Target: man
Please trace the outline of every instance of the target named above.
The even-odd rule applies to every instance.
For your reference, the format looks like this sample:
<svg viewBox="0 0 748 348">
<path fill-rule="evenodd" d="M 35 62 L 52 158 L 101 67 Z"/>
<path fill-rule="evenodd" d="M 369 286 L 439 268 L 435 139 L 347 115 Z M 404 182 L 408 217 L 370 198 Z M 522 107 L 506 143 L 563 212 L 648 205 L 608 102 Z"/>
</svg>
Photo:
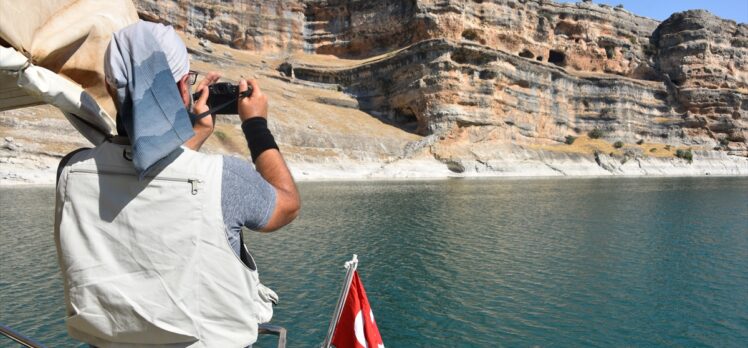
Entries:
<svg viewBox="0 0 748 348">
<path fill-rule="evenodd" d="M 244 347 L 256 341 L 257 324 L 269 321 L 277 295 L 259 282 L 255 264 L 242 242 L 241 226 L 261 231 L 273 231 L 291 222 L 298 214 L 300 202 L 295 184 L 267 126 L 268 102 L 256 81 L 239 81 L 240 93 L 252 87 L 252 96 L 238 99 L 238 112 L 256 169 L 241 159 L 196 152 L 214 130 L 214 117 L 199 118 L 192 126 L 188 110 L 192 99 L 189 86 L 195 77 L 189 70 L 188 56 L 184 44 L 171 27 L 145 22 L 138 22 L 115 33 L 106 54 L 105 67 L 108 88 L 117 106 L 117 127 L 119 136 L 94 148 L 75 151 L 62 160 L 58 174 L 55 231 L 59 260 L 64 280 L 68 330 L 72 337 L 99 347 L 153 345 L 175 347 Z M 212 72 L 197 86 L 202 94 L 191 109 L 194 114 L 207 112 L 208 86 L 218 80 L 218 74 Z"/>
</svg>

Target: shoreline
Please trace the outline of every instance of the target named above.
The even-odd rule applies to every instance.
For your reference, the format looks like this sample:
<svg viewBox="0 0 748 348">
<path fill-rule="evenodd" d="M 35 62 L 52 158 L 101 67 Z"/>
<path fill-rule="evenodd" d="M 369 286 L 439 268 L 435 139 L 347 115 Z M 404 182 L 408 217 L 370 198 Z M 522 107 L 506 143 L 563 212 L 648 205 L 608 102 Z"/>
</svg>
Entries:
<svg viewBox="0 0 748 348">
<path fill-rule="evenodd" d="M 524 176 L 520 175 L 502 175 L 490 176 L 486 175 L 478 176 L 416 177 L 394 177 L 390 178 L 380 177 L 345 177 L 302 179 L 295 178 L 296 183 L 324 183 L 347 182 L 420 182 L 457 180 L 476 181 L 484 181 L 500 180 L 504 181 L 555 180 L 575 180 L 598 179 L 609 179 L 613 180 L 622 179 L 645 179 L 688 178 L 748 178 L 748 174 L 738 174 L 734 175 L 724 174 L 691 175 L 673 174 L 664 174 L 662 175 L 599 175 L 551 176 L 528 175 Z M 9 188 L 20 188 L 53 187 L 55 182 L 28 182 L 0 180 L 0 189 Z"/>
<path fill-rule="evenodd" d="M 473 180 L 480 179 L 497 179 L 520 180 L 619 178 L 741 177 L 748 177 L 748 158 L 733 156 L 724 156 L 717 158 L 707 156 L 701 159 L 695 158 L 691 164 L 679 159 L 655 159 L 639 160 L 627 166 L 623 164 L 612 168 L 605 159 L 599 162 L 586 157 L 566 158 L 558 158 L 548 161 L 511 159 L 470 167 L 471 163 L 466 164 L 463 172 L 456 172 L 443 163 L 433 159 L 403 159 L 391 163 L 363 162 L 348 160 L 339 160 L 333 163 L 289 162 L 289 169 L 297 182 L 343 182 L 380 181 L 384 182 L 407 181 L 437 181 L 459 179 Z M 56 160 L 50 157 L 45 159 L 30 156 L 7 163 L 0 163 L 0 187 L 18 187 L 53 186 L 56 173 Z"/>
</svg>

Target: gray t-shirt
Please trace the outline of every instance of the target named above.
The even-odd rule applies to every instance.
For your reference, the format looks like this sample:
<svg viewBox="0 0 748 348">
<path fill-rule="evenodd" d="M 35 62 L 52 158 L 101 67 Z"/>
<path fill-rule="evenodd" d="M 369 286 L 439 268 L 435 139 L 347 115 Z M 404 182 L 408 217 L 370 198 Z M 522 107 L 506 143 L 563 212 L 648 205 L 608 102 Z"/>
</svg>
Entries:
<svg viewBox="0 0 748 348">
<path fill-rule="evenodd" d="M 276 191 L 247 161 L 231 156 L 223 156 L 222 192 L 221 197 L 223 218 L 227 231 L 227 238 L 234 252 L 239 256 L 241 245 L 241 226 L 255 230 L 260 229 L 267 224 L 275 208 Z"/>
<path fill-rule="evenodd" d="M 242 226 L 255 230 L 263 228 L 268 222 L 275 208 L 276 193 L 274 188 L 259 174 L 249 162 L 232 156 L 223 156 L 223 167 L 221 191 L 221 207 L 228 241 L 236 255 L 241 257 L 241 230 Z M 63 168 L 76 153 L 87 149 L 83 148 L 74 151 L 67 155 L 61 160 L 57 173 L 58 180 Z"/>
</svg>

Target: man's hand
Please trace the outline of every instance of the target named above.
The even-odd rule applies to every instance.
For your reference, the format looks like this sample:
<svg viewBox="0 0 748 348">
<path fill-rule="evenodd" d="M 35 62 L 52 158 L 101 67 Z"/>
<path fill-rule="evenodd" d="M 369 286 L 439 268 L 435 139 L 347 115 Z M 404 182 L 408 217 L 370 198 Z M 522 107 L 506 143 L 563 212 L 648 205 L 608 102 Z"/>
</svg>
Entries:
<svg viewBox="0 0 748 348">
<path fill-rule="evenodd" d="M 215 124 L 215 115 L 211 115 L 210 117 L 204 117 L 196 121 L 195 125 L 193 127 L 195 134 L 191 139 L 185 142 L 185 146 L 196 151 L 198 151 L 202 145 L 213 132 Z M 200 114 L 209 110 L 207 103 L 209 95 L 209 86 L 218 81 L 221 77 L 219 73 L 215 72 L 209 72 L 204 79 L 199 82 L 195 89 L 201 93 L 200 97 L 193 103 L 192 113 L 196 114 Z M 186 84 L 181 85 L 186 86 Z"/>
<path fill-rule="evenodd" d="M 268 114 L 268 101 L 266 95 L 261 90 L 259 86 L 255 80 L 248 81 L 242 78 L 239 83 L 239 93 L 245 92 L 248 88 L 248 84 L 252 86 L 253 90 L 249 98 L 240 98 L 238 101 L 238 110 L 241 122 L 253 117 L 258 117 L 267 118 Z"/>
</svg>

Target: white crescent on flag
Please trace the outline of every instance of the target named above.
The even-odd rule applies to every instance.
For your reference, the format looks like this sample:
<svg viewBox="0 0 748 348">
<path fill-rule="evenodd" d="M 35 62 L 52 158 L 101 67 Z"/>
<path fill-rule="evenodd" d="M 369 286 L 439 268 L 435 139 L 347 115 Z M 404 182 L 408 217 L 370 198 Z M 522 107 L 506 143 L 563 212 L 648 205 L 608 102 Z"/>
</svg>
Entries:
<svg viewBox="0 0 748 348">
<path fill-rule="evenodd" d="M 357 314 L 355 319 L 354 326 L 355 337 L 358 343 L 365 348 L 369 348 L 364 331 L 364 328 L 362 312 L 360 309 Z"/>
</svg>

